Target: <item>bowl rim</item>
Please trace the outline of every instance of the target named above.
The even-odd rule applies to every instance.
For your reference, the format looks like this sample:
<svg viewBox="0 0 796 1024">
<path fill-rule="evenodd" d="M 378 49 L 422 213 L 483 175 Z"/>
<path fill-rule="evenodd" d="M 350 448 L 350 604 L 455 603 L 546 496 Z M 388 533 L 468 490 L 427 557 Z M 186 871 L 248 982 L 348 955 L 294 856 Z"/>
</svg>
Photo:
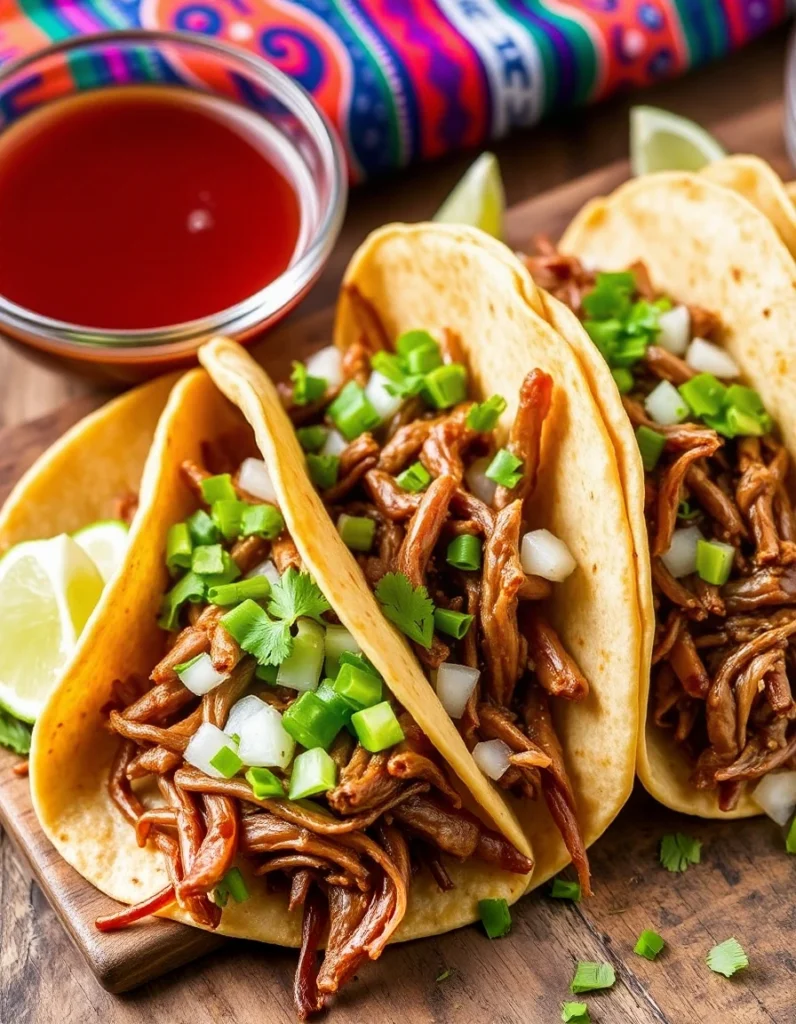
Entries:
<svg viewBox="0 0 796 1024">
<path fill-rule="evenodd" d="M 87 357 L 93 350 L 103 361 L 118 358 L 140 358 L 165 352 L 177 356 L 194 349 L 211 334 L 243 334 L 287 311 L 315 280 L 330 254 L 339 233 L 345 213 L 348 187 L 342 142 L 323 111 L 304 88 L 265 59 L 245 49 L 190 32 L 130 28 L 76 36 L 49 45 L 8 63 L 0 69 L 0 93 L 9 81 L 48 57 L 91 46 L 145 43 L 172 43 L 205 51 L 220 58 L 241 64 L 263 83 L 297 116 L 317 144 L 330 175 L 331 189 L 317 228 L 299 258 L 260 290 L 217 313 L 181 323 L 146 329 L 111 329 L 90 327 L 45 316 L 9 300 L 0 291 L 0 328 L 40 345 Z M 118 86 L 98 84 L 97 91 Z"/>
</svg>

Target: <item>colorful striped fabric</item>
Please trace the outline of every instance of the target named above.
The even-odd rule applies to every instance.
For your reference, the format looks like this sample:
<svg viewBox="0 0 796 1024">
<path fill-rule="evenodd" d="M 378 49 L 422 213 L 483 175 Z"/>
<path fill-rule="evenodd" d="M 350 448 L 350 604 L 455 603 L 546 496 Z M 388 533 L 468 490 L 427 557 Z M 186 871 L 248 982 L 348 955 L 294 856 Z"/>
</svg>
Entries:
<svg viewBox="0 0 796 1024">
<path fill-rule="evenodd" d="M 592 102 L 620 88 L 642 86 L 720 57 L 786 18 L 791 0 L 271 0 L 0 0 L 0 63 L 69 36 L 131 26 L 196 32 L 254 50 L 296 79 L 310 91 L 336 125 L 347 148 L 352 177 L 358 179 L 460 147 L 478 145 L 518 127 L 531 125 L 554 109 Z M 109 56 L 104 67 L 81 73 L 118 78 L 135 77 L 135 71 Z"/>
</svg>

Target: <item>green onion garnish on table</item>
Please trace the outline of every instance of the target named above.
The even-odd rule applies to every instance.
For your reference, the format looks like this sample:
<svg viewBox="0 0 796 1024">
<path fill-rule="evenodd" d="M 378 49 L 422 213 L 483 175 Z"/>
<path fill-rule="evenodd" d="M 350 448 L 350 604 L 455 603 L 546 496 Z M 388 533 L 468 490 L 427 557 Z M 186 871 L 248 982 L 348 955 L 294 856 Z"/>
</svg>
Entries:
<svg viewBox="0 0 796 1024">
<path fill-rule="evenodd" d="M 337 529 L 343 541 L 350 550 L 361 552 L 367 552 L 371 550 L 375 534 L 376 525 L 375 520 L 368 517 L 352 516 L 342 512 L 337 521 Z"/>
<path fill-rule="evenodd" d="M 586 1003 L 571 1001 L 562 1003 L 561 1020 L 566 1024 L 591 1024 L 591 1020 Z"/>
<path fill-rule="evenodd" d="M 749 964 L 748 956 L 743 949 L 737 939 L 733 937 L 713 947 L 707 954 L 706 961 L 709 967 L 713 972 L 721 974 L 728 978 L 732 977 L 737 971 L 747 968 Z"/>
<path fill-rule="evenodd" d="M 290 782 L 289 797 L 292 800 L 304 799 L 330 790 L 336 785 L 337 777 L 337 766 L 327 752 L 319 748 L 313 748 L 299 754 L 294 760 Z"/>
<path fill-rule="evenodd" d="M 389 702 L 385 701 L 357 712 L 351 717 L 351 723 L 362 746 L 371 753 L 376 753 L 393 746 L 403 741 L 405 737 L 399 722 Z"/>
<path fill-rule="evenodd" d="M 498 484 L 512 490 L 518 484 L 522 477 L 522 460 L 504 448 L 497 452 L 487 468 L 485 472 L 486 477 Z"/>
<path fill-rule="evenodd" d="M 610 963 L 587 962 L 579 962 L 569 989 L 575 994 L 610 988 L 615 984 L 615 972 L 613 967 Z"/>
<path fill-rule="evenodd" d="M 508 934 L 511 928 L 511 916 L 508 904 L 505 898 L 481 899 L 478 904 L 480 917 L 487 935 L 491 939 L 499 938 Z"/>
<path fill-rule="evenodd" d="M 578 902 L 581 898 L 581 887 L 578 882 L 555 878 L 552 883 L 549 894 L 552 898 L 561 899 L 566 899 Z"/>
<path fill-rule="evenodd" d="M 644 930 L 640 935 L 634 947 L 634 952 L 639 955 L 651 961 L 655 960 L 659 953 L 663 950 L 665 943 L 662 937 L 657 933 L 651 930 Z"/>
<path fill-rule="evenodd" d="M 468 534 L 463 534 L 451 540 L 446 553 L 446 561 L 453 567 L 466 571 L 475 571 L 480 568 L 482 559 L 482 542 L 478 537 Z"/>
</svg>

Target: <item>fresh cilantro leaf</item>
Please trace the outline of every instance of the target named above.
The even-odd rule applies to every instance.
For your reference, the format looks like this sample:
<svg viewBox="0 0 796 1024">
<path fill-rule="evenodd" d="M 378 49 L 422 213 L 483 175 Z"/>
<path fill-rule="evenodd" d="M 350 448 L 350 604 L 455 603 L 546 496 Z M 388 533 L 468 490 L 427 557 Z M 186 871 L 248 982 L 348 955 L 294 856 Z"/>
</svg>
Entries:
<svg viewBox="0 0 796 1024">
<path fill-rule="evenodd" d="M 615 972 L 613 967 L 610 963 L 587 962 L 578 962 L 576 972 L 570 986 L 571 990 L 574 994 L 612 987 L 615 982 Z"/>
<path fill-rule="evenodd" d="M 737 971 L 747 968 L 749 964 L 748 957 L 738 941 L 733 937 L 713 947 L 707 954 L 706 961 L 709 967 L 713 972 L 721 974 L 728 978 L 732 977 Z"/>
<path fill-rule="evenodd" d="M 434 616 L 434 606 L 424 585 L 413 588 L 407 576 L 402 573 L 387 573 L 378 583 L 375 593 L 382 606 L 385 616 L 408 636 L 426 648 L 430 648 L 433 636 Z"/>
<path fill-rule="evenodd" d="M 28 755 L 30 748 L 31 726 L 15 718 L 0 708 L 0 745 L 5 747 L 20 755 Z"/>
<path fill-rule="evenodd" d="M 666 835 L 661 839 L 660 854 L 660 862 L 667 870 L 674 873 L 683 872 L 691 865 L 700 864 L 702 842 L 680 833 Z"/>
<path fill-rule="evenodd" d="M 285 621 L 286 625 L 292 625 L 299 617 L 308 617 L 320 622 L 322 614 L 330 609 L 330 605 L 309 573 L 299 572 L 292 567 L 283 574 L 278 582 L 273 585 L 268 610 L 273 615 Z"/>
<path fill-rule="evenodd" d="M 240 644 L 243 649 L 254 656 L 260 665 L 279 665 L 291 654 L 293 643 L 289 623 L 282 621 L 272 621 L 264 611 L 263 616 L 257 620 Z"/>
<path fill-rule="evenodd" d="M 327 383 L 325 379 L 312 376 L 308 373 L 306 366 L 300 362 L 294 362 L 290 379 L 293 385 L 293 402 L 299 406 L 309 404 L 321 398 L 326 393 Z"/>
<path fill-rule="evenodd" d="M 581 1002 L 563 1002 L 562 1007 L 561 1020 L 567 1024 L 591 1024 L 591 1020 L 588 1009 L 586 1004 Z"/>
</svg>

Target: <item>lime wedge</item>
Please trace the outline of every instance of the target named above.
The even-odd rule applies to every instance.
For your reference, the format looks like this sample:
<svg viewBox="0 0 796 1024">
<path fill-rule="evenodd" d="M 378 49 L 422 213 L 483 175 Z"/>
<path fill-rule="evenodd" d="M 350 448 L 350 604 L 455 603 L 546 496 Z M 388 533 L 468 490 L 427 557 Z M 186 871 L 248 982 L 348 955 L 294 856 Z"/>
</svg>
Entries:
<svg viewBox="0 0 796 1024">
<path fill-rule="evenodd" d="M 634 106 L 630 112 L 630 148 L 632 173 L 637 176 L 663 170 L 698 171 L 707 164 L 726 155 L 725 151 L 718 141 L 695 122 L 665 110 L 650 106 Z"/>
<path fill-rule="evenodd" d="M 503 222 L 505 207 L 505 195 L 498 161 L 494 154 L 485 151 L 474 162 L 459 181 L 433 218 L 436 222 L 450 224 L 462 224 L 478 228 L 499 239 L 503 238 Z"/>
<path fill-rule="evenodd" d="M 105 583 L 113 577 L 121 566 L 127 550 L 129 537 L 127 524 L 119 520 L 107 520 L 94 523 L 79 530 L 73 535 L 74 539 L 95 563 Z"/>
<path fill-rule="evenodd" d="M 0 561 L 0 705 L 24 721 L 34 721 L 74 648 L 79 635 L 102 593 L 104 581 L 94 563 L 77 543 L 66 534 L 51 539 L 25 542 L 9 550 Z"/>
</svg>

